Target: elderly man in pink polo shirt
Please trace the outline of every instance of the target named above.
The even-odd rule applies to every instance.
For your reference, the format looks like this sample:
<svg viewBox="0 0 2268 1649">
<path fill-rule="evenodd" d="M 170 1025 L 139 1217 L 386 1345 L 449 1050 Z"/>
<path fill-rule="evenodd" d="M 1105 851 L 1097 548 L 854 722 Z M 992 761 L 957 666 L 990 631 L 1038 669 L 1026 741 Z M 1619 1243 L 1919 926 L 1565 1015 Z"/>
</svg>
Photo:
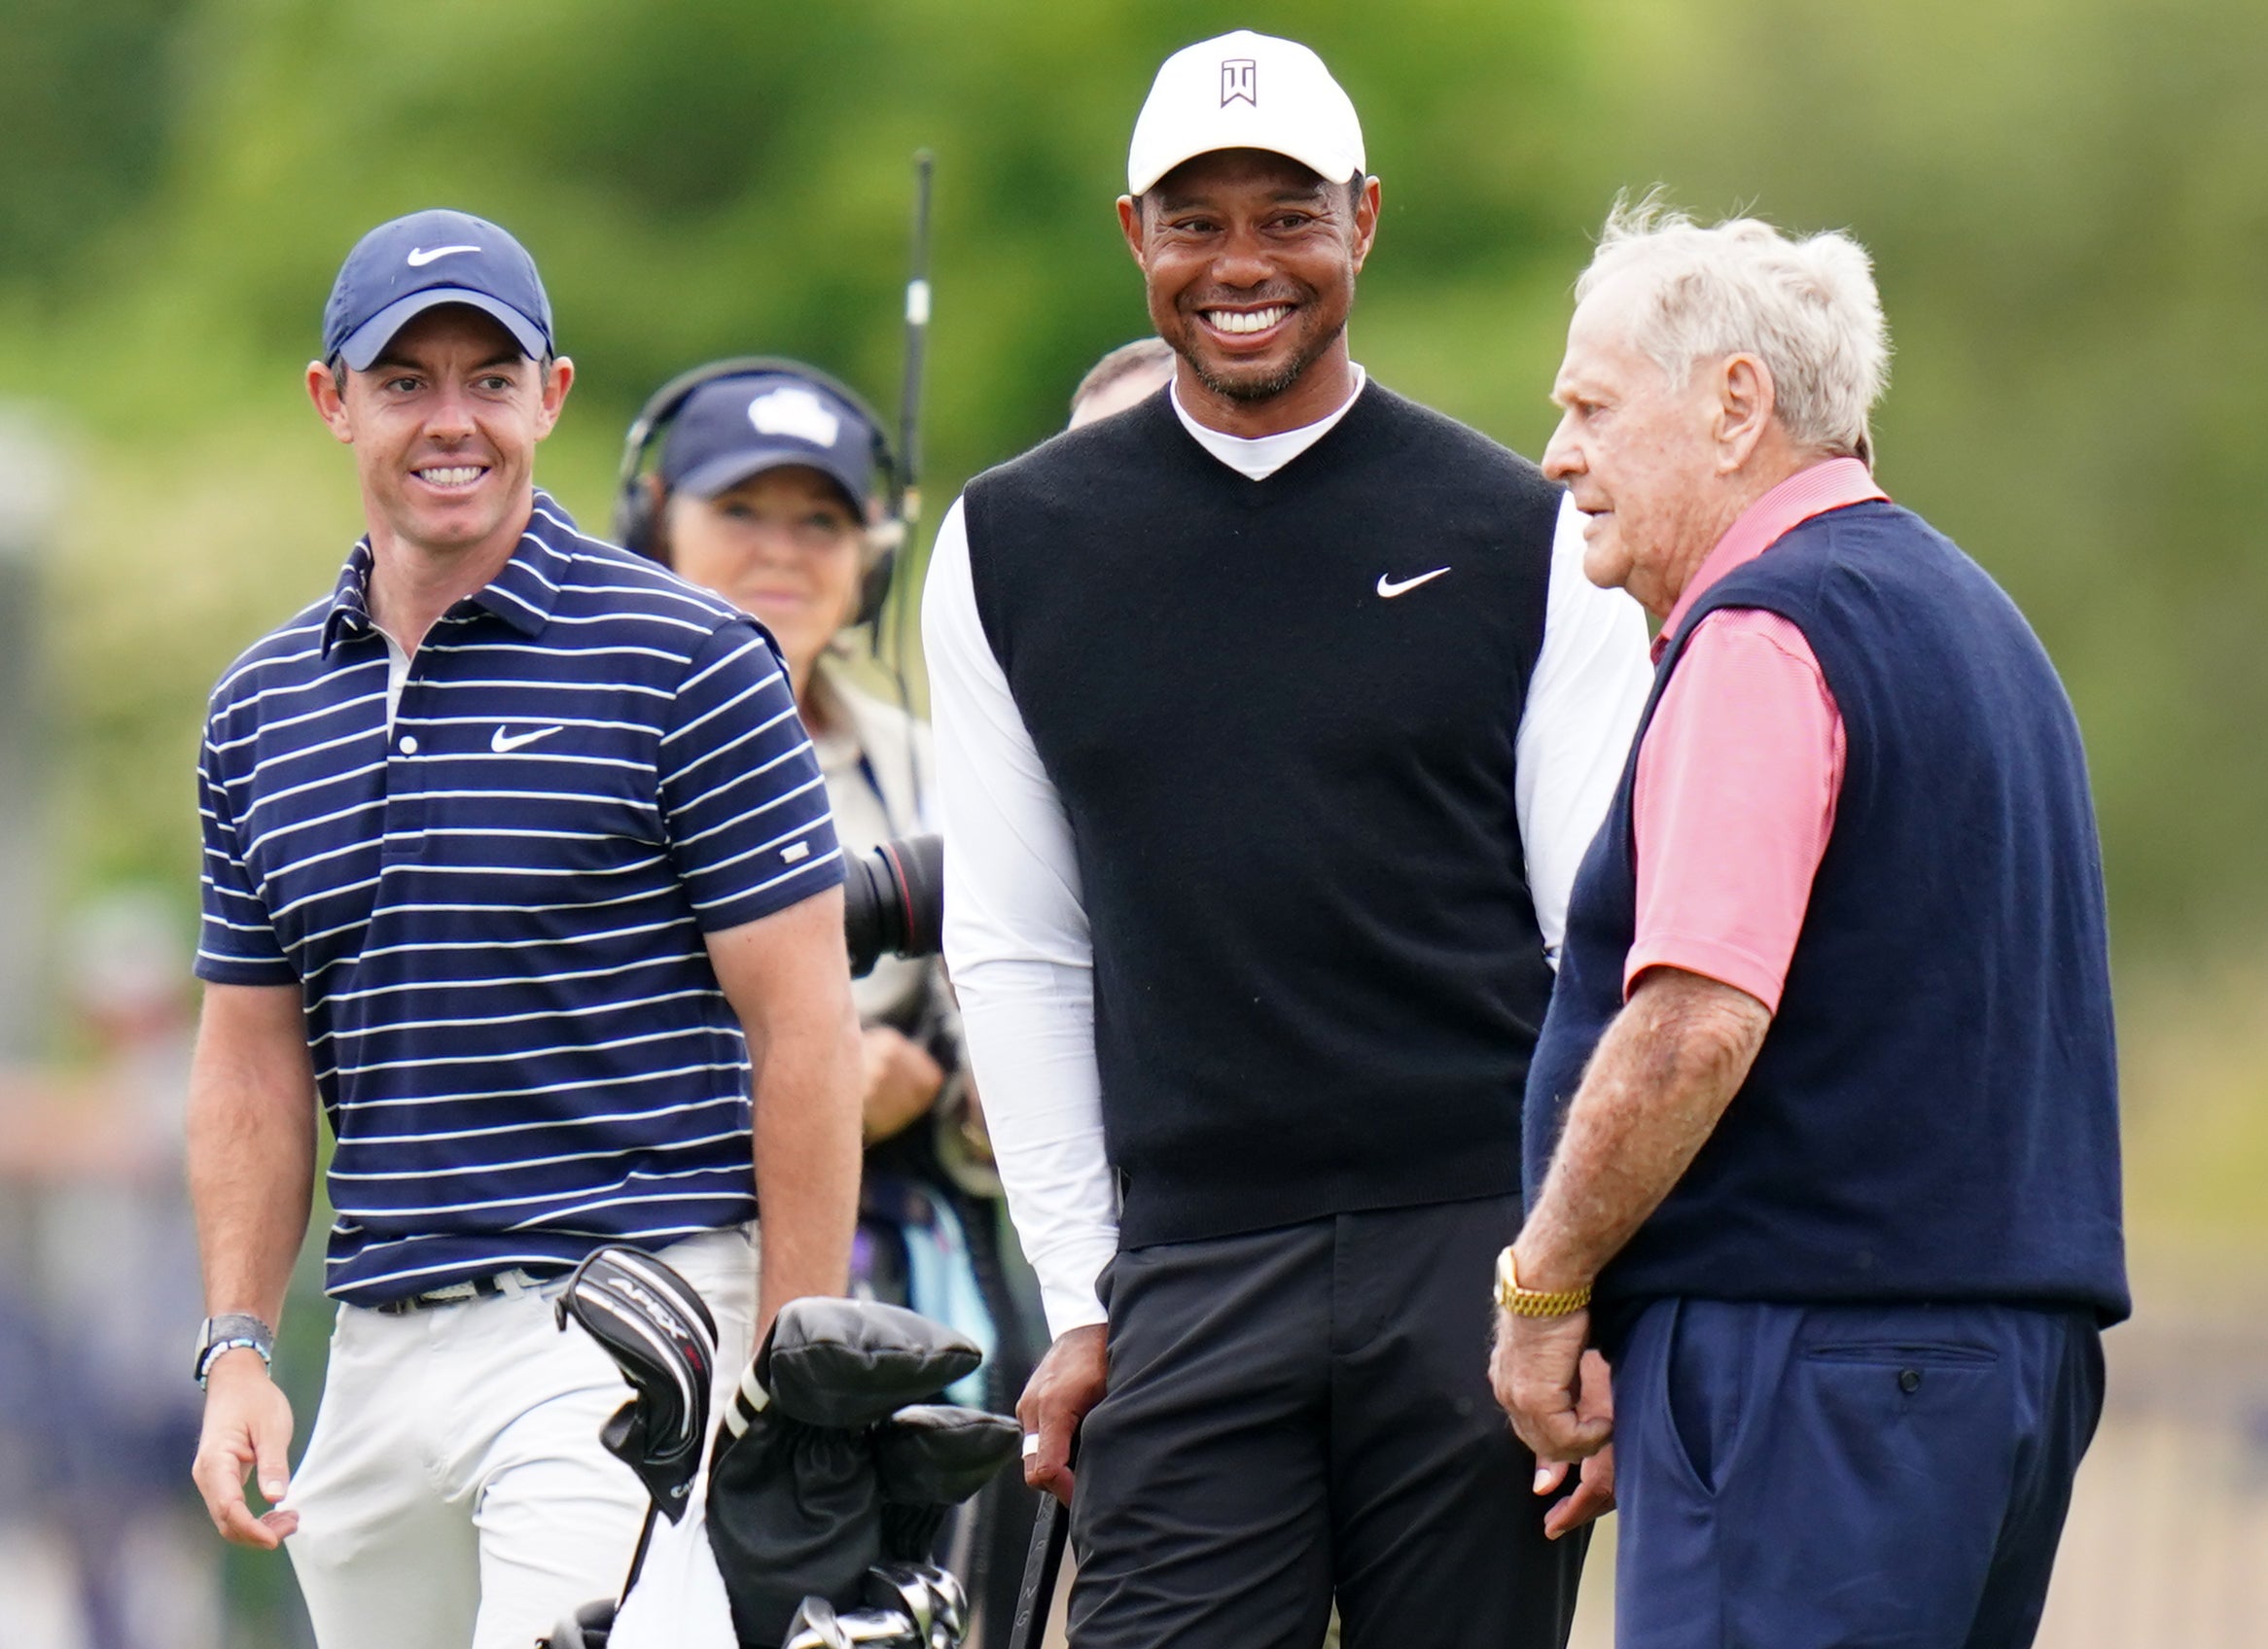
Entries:
<svg viewBox="0 0 2268 1649">
<path fill-rule="evenodd" d="M 1546 1527 L 1564 1531 L 1620 1496 L 1617 1637 L 1624 1649 L 2007 1646 L 2032 1641 L 2074 1474 L 2103 1401 L 2100 1327 L 2126 1316 L 2111 1019 L 2099 850 L 2075 719 L 2048 658 L 2013 605 L 1978 566 L 1875 484 L 1866 420 L 1886 379 L 1888 338 L 1865 252 L 1840 233 L 1793 240 L 1754 220 L 1704 228 L 1648 206 L 1616 211 L 1583 278 L 1554 398 L 1565 414 L 1542 461 L 1587 517 L 1585 574 L 1627 590 L 1662 621 L 1654 684 L 1621 785 L 1574 886 L 1560 970 L 1525 1094 L 1526 1221 L 1498 1263 L 1494 1390 L 1539 1459 L 1539 1494 L 1582 1472 Z"/>
</svg>

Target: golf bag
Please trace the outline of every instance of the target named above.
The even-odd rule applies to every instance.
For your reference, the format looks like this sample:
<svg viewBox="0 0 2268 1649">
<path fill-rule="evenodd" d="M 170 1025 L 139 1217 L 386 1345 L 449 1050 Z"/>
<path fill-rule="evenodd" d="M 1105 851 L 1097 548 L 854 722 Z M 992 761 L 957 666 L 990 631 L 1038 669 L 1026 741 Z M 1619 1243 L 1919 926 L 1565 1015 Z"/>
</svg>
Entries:
<svg viewBox="0 0 2268 1649">
<path fill-rule="evenodd" d="M 975 1368 L 980 1356 L 970 1341 L 906 1310 L 868 1302 L 813 1298 L 789 1303 L 729 1397 L 710 1453 L 709 1395 L 717 1350 L 713 1323 L 691 1288 L 652 1255 L 611 1246 L 589 1256 L 569 1281 L 555 1311 L 562 1329 L 572 1316 L 615 1357 L 634 1394 L 601 1431 L 602 1443 L 639 1475 L 653 1501 L 618 1605 L 588 1603 L 543 1641 L 550 1649 L 605 1649 L 637 1586 L 657 1520 L 684 1521 L 704 1457 L 709 1465 L 701 1533 L 724 1588 L 735 1649 L 837 1649 L 853 1643 L 899 1649 L 959 1649 L 968 1611 L 958 1581 L 927 1561 L 947 1509 L 979 1490 L 1016 1455 L 1018 1428 L 1007 1418 L 925 1401 Z"/>
</svg>

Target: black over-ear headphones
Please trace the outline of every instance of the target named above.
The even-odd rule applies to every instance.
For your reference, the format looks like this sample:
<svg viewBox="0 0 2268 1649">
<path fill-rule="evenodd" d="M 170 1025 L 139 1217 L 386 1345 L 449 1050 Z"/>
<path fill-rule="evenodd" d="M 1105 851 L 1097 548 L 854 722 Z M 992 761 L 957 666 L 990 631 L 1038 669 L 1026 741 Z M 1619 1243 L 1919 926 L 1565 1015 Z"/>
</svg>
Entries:
<svg viewBox="0 0 2268 1649">
<path fill-rule="evenodd" d="M 644 403 L 626 434 L 612 525 L 616 542 L 652 558 L 660 559 L 657 505 L 648 481 L 646 463 L 657 439 L 693 392 L 709 384 L 728 378 L 773 374 L 795 377 L 828 391 L 858 412 L 868 422 L 873 464 L 883 479 L 884 517 L 880 522 L 862 521 L 876 551 L 863 577 L 858 609 L 850 621 L 853 626 L 875 621 L 887 597 L 904 530 L 902 472 L 879 416 L 859 394 L 832 375 L 803 363 L 783 357 L 748 356 L 716 361 L 689 370 L 666 382 Z"/>
</svg>

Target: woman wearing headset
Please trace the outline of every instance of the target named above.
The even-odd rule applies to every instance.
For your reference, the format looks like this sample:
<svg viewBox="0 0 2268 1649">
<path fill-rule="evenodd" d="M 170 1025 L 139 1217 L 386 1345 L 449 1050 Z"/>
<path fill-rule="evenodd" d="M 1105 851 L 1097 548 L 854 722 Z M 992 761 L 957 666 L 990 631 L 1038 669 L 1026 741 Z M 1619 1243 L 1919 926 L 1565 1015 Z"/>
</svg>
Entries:
<svg viewBox="0 0 2268 1649">
<path fill-rule="evenodd" d="M 866 693 L 846 679 L 835 644 L 844 630 L 872 617 L 885 594 L 897 524 L 886 517 L 890 450 L 875 416 L 846 386 L 798 363 L 755 359 L 703 368 L 660 391 L 632 429 L 617 536 L 759 618 L 777 642 L 820 762 L 843 851 L 860 854 L 889 839 L 932 828 L 923 804 L 934 789 L 929 729 L 903 708 Z M 999 1192 L 974 1094 L 958 1072 L 957 1026 L 939 965 L 886 957 L 854 989 L 865 1034 L 867 1163 L 853 1274 L 860 1291 L 914 1308 L 971 1333 L 986 1351 L 986 1366 L 951 1398 L 1010 1413 L 1032 1367 L 1027 1319 L 1007 1281 Z M 988 1492 L 974 1544 L 948 1555 L 1003 1632 L 1012 1604 L 1029 1519 L 1002 1518 L 1012 1498 Z M 651 474 L 638 473 L 658 433 L 658 452 Z"/>
</svg>

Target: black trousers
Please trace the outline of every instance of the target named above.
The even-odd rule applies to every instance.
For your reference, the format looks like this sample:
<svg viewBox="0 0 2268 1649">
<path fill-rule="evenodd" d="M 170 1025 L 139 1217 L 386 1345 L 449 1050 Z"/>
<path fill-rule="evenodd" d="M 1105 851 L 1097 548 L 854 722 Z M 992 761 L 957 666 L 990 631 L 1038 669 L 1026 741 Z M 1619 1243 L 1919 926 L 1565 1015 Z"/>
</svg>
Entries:
<svg viewBox="0 0 2268 1649">
<path fill-rule="evenodd" d="M 1336 1596 L 1345 1649 L 1561 1648 L 1568 1634 L 1588 1532 L 1546 1542 L 1531 1458 L 1495 1404 L 1486 1380 L 1493 1256 L 1518 1228 L 1515 1197 L 1334 1216 L 1286 1229 L 1121 1251 L 1104 1274 L 1111 1365 L 1109 1392 L 1084 1424 L 1072 1528 L 1080 1567 L 1070 1612 L 1073 1649 L 1316 1649 Z"/>
</svg>

